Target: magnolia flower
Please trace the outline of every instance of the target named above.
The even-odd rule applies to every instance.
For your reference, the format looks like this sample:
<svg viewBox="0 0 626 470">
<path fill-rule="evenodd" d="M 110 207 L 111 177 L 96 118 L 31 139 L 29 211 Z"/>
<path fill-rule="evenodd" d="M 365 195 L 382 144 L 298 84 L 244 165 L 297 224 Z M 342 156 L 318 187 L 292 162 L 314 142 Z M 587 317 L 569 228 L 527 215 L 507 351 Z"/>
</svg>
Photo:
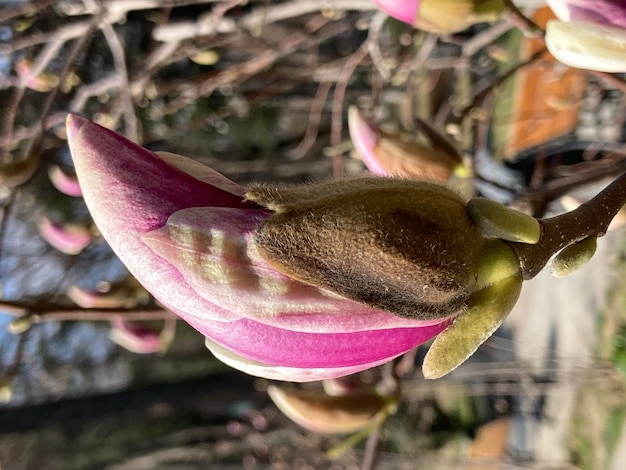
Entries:
<svg viewBox="0 0 626 470">
<path fill-rule="evenodd" d="M 461 31 L 475 24 L 483 22 L 491 22 L 497 20 L 504 8 L 503 0 L 374 0 L 381 10 L 400 21 L 407 23 L 419 29 L 432 32 L 445 34 Z"/>
<path fill-rule="evenodd" d="M 545 250 L 522 248 L 539 242 L 543 230 L 538 220 L 481 197 L 467 201 L 443 184 L 390 177 L 357 178 L 300 186 L 254 186 L 246 190 L 209 168 L 179 155 L 149 152 L 107 129 L 76 116 L 68 117 L 68 139 L 84 198 L 100 231 L 132 273 L 162 303 L 205 335 L 209 349 L 221 360 L 253 375 L 293 381 L 309 381 L 343 376 L 387 362 L 437 335 L 422 365 L 425 377 L 438 378 L 450 372 L 465 360 L 495 331 L 516 303 L 523 281 L 523 266 L 538 252 L 537 266 L 545 264 Z M 564 266 L 578 266 L 590 247 L 581 246 L 565 254 Z"/>
<path fill-rule="evenodd" d="M 623 1 L 611 0 L 548 0 L 549 5 L 560 21 L 553 20 L 548 22 L 546 30 L 546 44 L 550 52 L 560 61 L 569 66 L 585 69 L 614 73 L 626 72 L 626 5 Z"/>
<path fill-rule="evenodd" d="M 573 67 L 612 73 L 619 73 L 626 72 L 626 29 L 599 25 L 583 22 L 563 22 L 552 20 L 547 24 L 545 41 L 548 49 L 560 62 Z"/>
<path fill-rule="evenodd" d="M 567 22 L 587 22 L 601 25 L 614 26 L 626 28 L 626 5 L 623 0 L 547 0 L 548 4 L 560 21 Z"/>
<path fill-rule="evenodd" d="M 244 189 L 211 169 L 183 156 L 153 153 L 108 130 L 75 115 L 68 117 L 68 139 L 84 198 L 99 230 L 131 272 L 164 306 L 174 312 L 204 335 L 210 350 L 220 359 L 230 365 L 253 375 L 291 381 L 311 381 L 343 376 L 382 364 L 412 349 L 435 336 L 449 325 L 453 313 L 426 319 L 404 318 L 347 298 L 328 289 L 301 282 L 272 267 L 260 254 L 254 239 L 258 228 L 272 216 L 273 211 L 244 199 Z"/>
</svg>

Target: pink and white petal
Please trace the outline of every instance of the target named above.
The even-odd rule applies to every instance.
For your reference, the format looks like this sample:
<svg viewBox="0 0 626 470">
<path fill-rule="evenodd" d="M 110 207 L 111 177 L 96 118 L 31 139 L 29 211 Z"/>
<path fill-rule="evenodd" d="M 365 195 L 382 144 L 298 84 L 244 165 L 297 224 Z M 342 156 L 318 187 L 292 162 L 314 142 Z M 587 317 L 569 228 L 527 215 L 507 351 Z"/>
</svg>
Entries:
<svg viewBox="0 0 626 470">
<path fill-rule="evenodd" d="M 369 364 L 385 359 L 393 358 L 410 350 L 436 336 L 449 325 L 451 321 L 445 321 L 437 325 L 413 328 L 403 328 L 345 333 L 334 333 L 324 334 L 290 331 L 259 323 L 249 319 L 243 319 L 227 323 L 211 321 L 198 316 L 186 319 L 192 326 L 216 343 L 240 356 L 257 362 L 296 368 L 337 368 L 350 367 Z"/>
<path fill-rule="evenodd" d="M 155 152 L 159 157 L 183 171 L 191 175 L 195 178 L 208 184 L 216 187 L 233 194 L 243 199 L 246 191 L 243 187 L 229 179 L 213 169 L 197 161 L 184 156 L 168 152 Z"/>
<path fill-rule="evenodd" d="M 206 346 L 217 359 L 229 366 L 245 373 L 251 375 L 272 380 L 294 382 L 310 382 L 337 378 L 357 373 L 383 364 L 395 358 L 386 358 L 366 364 L 357 365 L 357 366 L 329 368 L 322 367 L 318 368 L 299 368 L 271 365 L 248 359 L 238 355 L 207 338 L 205 341 Z"/>
<path fill-rule="evenodd" d="M 128 322 L 118 317 L 111 322 L 112 329 L 109 332 L 109 338 L 115 343 L 131 352 L 138 354 L 151 354 L 161 352 L 167 347 L 167 343 L 161 336 L 161 332 L 150 327 L 143 323 L 137 322 Z"/>
<path fill-rule="evenodd" d="M 341 331 L 346 332 L 391 328 L 424 326 L 440 323 L 440 320 L 424 322 L 402 318 L 344 298 L 325 290 L 296 281 L 275 270 L 259 255 L 253 242 L 254 231 L 268 214 L 263 210 L 222 208 L 191 208 L 175 212 L 164 227 L 142 235 L 142 240 L 159 255 L 178 268 L 187 283 L 202 297 L 242 317 L 247 317 L 259 322 L 290 330 L 324 333 Z"/>
<path fill-rule="evenodd" d="M 223 310 L 200 296 L 189 286 L 175 267 L 153 252 L 140 238 L 141 234 L 163 226 L 170 214 L 180 209 L 205 205 L 236 207 L 242 206 L 241 197 L 206 184 L 181 171 L 151 152 L 108 130 L 75 115 L 69 115 L 68 120 L 68 140 L 85 200 L 96 224 L 105 238 L 122 261 L 146 289 L 183 312 L 204 312 L 212 318 L 228 321 L 237 318 L 234 314 Z"/>
</svg>

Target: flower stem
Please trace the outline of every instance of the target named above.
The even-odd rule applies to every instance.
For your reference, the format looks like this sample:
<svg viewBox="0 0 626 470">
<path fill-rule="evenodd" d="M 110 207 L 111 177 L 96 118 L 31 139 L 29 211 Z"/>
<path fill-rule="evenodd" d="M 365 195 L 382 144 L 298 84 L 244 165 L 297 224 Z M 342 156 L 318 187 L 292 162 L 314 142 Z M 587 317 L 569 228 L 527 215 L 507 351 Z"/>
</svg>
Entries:
<svg viewBox="0 0 626 470">
<path fill-rule="evenodd" d="M 570 212 L 551 218 L 540 219 L 541 233 L 539 242 L 535 244 L 528 244 L 513 242 L 508 242 L 517 255 L 524 279 L 532 279 L 540 272 L 552 256 L 564 248 L 589 237 L 600 237 L 605 234 L 611 221 L 617 213 L 626 203 L 626 173 L 622 173 L 618 178 L 592 199 Z"/>
<path fill-rule="evenodd" d="M 519 29 L 526 37 L 533 38 L 540 38 L 545 35 L 545 31 L 529 18 L 522 13 L 512 0 L 504 0 L 505 9 L 503 15 L 508 21 Z"/>
</svg>

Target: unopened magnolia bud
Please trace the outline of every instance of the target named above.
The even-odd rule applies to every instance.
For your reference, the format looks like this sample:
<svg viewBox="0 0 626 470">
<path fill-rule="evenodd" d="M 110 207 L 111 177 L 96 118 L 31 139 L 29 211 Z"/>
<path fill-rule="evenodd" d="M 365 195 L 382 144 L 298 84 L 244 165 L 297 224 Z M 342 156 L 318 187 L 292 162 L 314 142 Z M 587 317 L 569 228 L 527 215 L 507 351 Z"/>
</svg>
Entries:
<svg viewBox="0 0 626 470">
<path fill-rule="evenodd" d="M 67 195 L 75 197 L 82 197 L 82 191 L 75 174 L 68 173 L 58 165 L 51 165 L 48 169 L 48 174 L 51 181 L 58 190 Z"/>
<path fill-rule="evenodd" d="M 23 160 L 0 164 L 0 184 L 10 188 L 18 186 L 26 182 L 33 176 L 39 165 L 40 161 L 40 154 L 37 152 L 33 152 L 30 156 Z"/>
<path fill-rule="evenodd" d="M 594 256 L 597 246 L 597 237 L 590 237 L 581 241 L 566 247 L 557 254 L 550 264 L 550 268 L 553 275 L 560 278 L 568 276 L 588 262 Z"/>
<path fill-rule="evenodd" d="M 0 403 L 6 404 L 10 402 L 12 398 L 13 393 L 11 385 L 11 380 L 3 377 L 0 381 Z"/>
<path fill-rule="evenodd" d="M 276 211 L 256 232 L 255 243 L 261 255 L 276 269 L 291 277 L 400 316 L 425 320 L 448 317 L 464 307 L 476 283 L 483 239 L 479 230 L 469 217 L 463 199 L 444 186 L 429 182 L 389 178 L 361 178 L 320 184 L 289 187 L 255 186 L 246 194 L 247 198 Z"/>
<path fill-rule="evenodd" d="M 30 315 L 26 315 L 21 317 L 17 318 L 9 323 L 7 330 L 11 333 L 17 335 L 23 333 L 29 329 L 33 325 L 33 320 Z"/>
<path fill-rule="evenodd" d="M 270 397 L 277 407 L 289 418 L 301 426 L 311 431 L 332 434 L 345 434 L 359 431 L 375 423 L 379 417 L 393 404 L 391 400 L 375 393 L 360 394 L 340 396 L 330 396 L 319 390 L 285 389 L 270 385 L 267 390 Z"/>
</svg>

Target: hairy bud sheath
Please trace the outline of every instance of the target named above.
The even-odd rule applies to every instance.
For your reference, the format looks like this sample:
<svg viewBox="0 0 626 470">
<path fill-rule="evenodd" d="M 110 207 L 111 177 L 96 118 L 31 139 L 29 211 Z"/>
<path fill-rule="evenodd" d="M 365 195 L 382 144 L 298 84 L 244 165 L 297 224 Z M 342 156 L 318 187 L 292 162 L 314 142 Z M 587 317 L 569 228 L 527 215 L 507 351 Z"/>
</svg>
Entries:
<svg viewBox="0 0 626 470">
<path fill-rule="evenodd" d="M 427 320 L 450 316 L 464 308 L 476 282 L 483 239 L 479 230 L 468 217 L 463 199 L 442 185 L 429 182 L 389 178 L 361 178 L 307 186 L 278 187 L 256 186 L 247 193 L 246 197 L 275 211 L 258 229 L 255 242 L 262 256 L 276 269 L 294 278 L 332 291 L 375 308 L 383 309 L 403 317 Z"/>
</svg>

